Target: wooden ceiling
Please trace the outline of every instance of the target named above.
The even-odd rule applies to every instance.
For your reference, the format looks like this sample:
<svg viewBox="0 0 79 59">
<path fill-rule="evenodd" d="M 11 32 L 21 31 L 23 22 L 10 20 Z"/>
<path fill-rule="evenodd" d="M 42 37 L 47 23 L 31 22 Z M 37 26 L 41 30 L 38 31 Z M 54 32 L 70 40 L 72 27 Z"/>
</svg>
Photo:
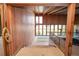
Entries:
<svg viewBox="0 0 79 59">
<path fill-rule="evenodd" d="M 56 14 L 67 14 L 67 9 L 68 3 L 15 3 L 11 4 L 8 4 L 16 7 L 27 7 L 25 8 L 29 7 L 27 8 L 32 8 L 32 11 L 36 14 L 41 14 L 45 15 L 46 14 L 50 15 L 51 13 L 51 15 Z M 77 12 L 75 13 L 79 13 L 79 8 L 77 8 Z M 77 7 L 79 7 L 79 4 L 77 4 Z"/>
</svg>

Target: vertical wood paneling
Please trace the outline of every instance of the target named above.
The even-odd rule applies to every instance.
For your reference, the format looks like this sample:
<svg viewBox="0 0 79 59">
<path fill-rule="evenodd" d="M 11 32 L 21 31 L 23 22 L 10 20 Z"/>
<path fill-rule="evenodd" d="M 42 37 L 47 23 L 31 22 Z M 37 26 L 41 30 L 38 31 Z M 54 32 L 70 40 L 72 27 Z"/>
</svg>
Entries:
<svg viewBox="0 0 79 59">
<path fill-rule="evenodd" d="M 10 37 L 11 43 L 10 42 L 9 47 L 6 48 L 10 48 L 8 50 L 9 55 L 13 55 L 14 54 L 18 51 L 20 51 L 18 50 L 25 46 L 31 45 L 32 41 L 33 38 L 34 40 L 34 34 L 35 36 L 34 31 L 34 15 L 31 11 L 27 10 L 29 8 L 17 8 L 6 4 L 5 7 L 4 11 L 5 10 L 6 10 L 5 13 L 4 17 L 5 15 L 6 17 L 7 24 L 7 28 L 8 28 L 10 33 Z"/>
</svg>

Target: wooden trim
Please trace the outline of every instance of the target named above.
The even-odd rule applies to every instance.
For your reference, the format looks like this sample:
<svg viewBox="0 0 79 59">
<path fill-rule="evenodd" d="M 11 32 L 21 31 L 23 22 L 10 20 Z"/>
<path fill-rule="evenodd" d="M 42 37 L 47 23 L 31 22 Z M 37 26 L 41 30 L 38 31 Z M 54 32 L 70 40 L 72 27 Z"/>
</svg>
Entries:
<svg viewBox="0 0 79 59">
<path fill-rule="evenodd" d="M 72 40 L 73 34 L 74 24 L 75 16 L 76 4 L 75 3 L 71 3 L 68 7 L 67 18 L 67 24 L 66 28 L 67 28 L 66 34 L 66 38 L 65 49 L 65 54 L 66 56 L 70 56 L 72 53 L 72 42 L 73 38 Z"/>
<path fill-rule="evenodd" d="M 63 25 L 61 25 L 60 35 L 62 35 L 63 31 L 62 33 Z"/>
<path fill-rule="evenodd" d="M 43 34 L 43 24 L 42 26 L 42 36 Z"/>
<path fill-rule="evenodd" d="M 55 23 L 54 26 L 53 33 L 55 33 Z"/>
<path fill-rule="evenodd" d="M 47 23 L 46 25 L 46 36 L 47 34 Z"/>
<path fill-rule="evenodd" d="M 55 6 L 67 6 L 69 4 L 67 3 L 61 3 L 63 4 L 59 3 L 12 3 L 14 4 L 10 3 L 6 3 L 9 5 L 16 6 L 14 7 L 20 6 L 18 7 L 22 7 L 26 6 L 24 7 L 29 6 L 52 6 L 50 7 Z"/>
<path fill-rule="evenodd" d="M 6 21 L 7 17 L 6 15 L 7 13 L 6 14 L 7 9 L 7 5 L 5 4 L 3 4 L 3 17 L 4 15 L 3 21 L 4 19 L 3 24 L 3 29 L 5 27 L 5 23 L 7 20 Z M 7 51 L 7 47 L 5 41 L 5 40 L 2 35 L 3 40 L 3 44 L 4 50 L 4 55 L 7 56 L 8 55 Z"/>
<path fill-rule="evenodd" d="M 3 32 L 4 24 L 4 5 L 2 4 L 0 4 L 0 9 L 1 21 L 1 27 L 3 28 L 1 28 Z M 4 39 L 2 38 L 3 45 L 3 49 L 4 55 L 6 55 L 5 46 Z"/>
<path fill-rule="evenodd" d="M 60 33 L 59 30 L 59 24 L 58 27 L 58 33 Z"/>
<path fill-rule="evenodd" d="M 0 4 L 0 9 L 1 21 L 2 29 L 3 31 L 4 23 L 4 13 L 3 9 L 4 11 L 3 4 Z"/>
<path fill-rule="evenodd" d="M 57 34 L 58 32 L 58 24 L 57 26 Z"/>
<path fill-rule="evenodd" d="M 35 21 L 35 37 L 36 35 L 36 14 L 34 19 L 35 19 L 34 23 Z"/>
<path fill-rule="evenodd" d="M 48 35 L 51 35 L 51 23 L 50 26 L 50 34 Z"/>
<path fill-rule="evenodd" d="M 38 35 L 40 35 L 39 32 L 39 24 L 38 27 Z M 38 24 L 39 22 L 39 15 L 38 17 Z"/>
<path fill-rule="evenodd" d="M 14 50 L 13 45 L 12 35 L 13 35 L 11 26 L 12 26 L 11 22 L 12 20 L 12 16 L 11 9 L 12 11 L 11 7 L 12 8 L 10 5 L 4 4 L 3 7 L 3 14 L 4 18 L 3 21 L 4 19 L 3 24 L 4 25 L 3 28 L 5 27 L 5 23 L 7 23 L 7 29 L 9 30 L 10 36 L 9 40 L 11 40 L 11 41 L 8 45 L 6 42 L 4 38 L 3 39 L 4 51 L 4 55 L 8 56 L 13 54 L 13 48 Z"/>
</svg>

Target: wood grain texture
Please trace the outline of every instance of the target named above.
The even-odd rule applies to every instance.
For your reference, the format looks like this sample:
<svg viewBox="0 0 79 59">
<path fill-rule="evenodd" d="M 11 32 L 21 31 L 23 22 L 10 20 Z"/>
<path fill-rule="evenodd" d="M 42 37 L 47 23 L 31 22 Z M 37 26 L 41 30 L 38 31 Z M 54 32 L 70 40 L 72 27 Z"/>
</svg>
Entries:
<svg viewBox="0 0 79 59">
<path fill-rule="evenodd" d="M 70 4 L 68 7 L 67 18 L 67 22 L 66 33 L 66 37 L 65 50 L 65 55 L 69 56 L 70 55 L 72 54 L 72 42 L 73 32 L 74 26 L 75 16 L 76 4 Z"/>
<path fill-rule="evenodd" d="M 18 48 L 21 48 L 25 46 L 31 45 L 32 40 L 34 37 L 34 14 L 30 12 L 30 11 L 25 8 L 24 9 L 20 8 L 14 8 L 14 19 L 12 20 L 13 24 L 12 23 L 13 27 L 13 35 L 14 45 L 14 49 L 15 47 L 14 51 L 18 50 Z"/>
<path fill-rule="evenodd" d="M 67 20 L 66 21 L 67 17 L 66 15 L 44 15 L 43 20 L 44 18 L 43 23 L 46 24 L 56 24 L 57 25 L 58 24 L 65 25 Z"/>
<path fill-rule="evenodd" d="M 10 38 L 11 42 L 7 48 L 8 48 L 7 52 L 8 50 L 8 55 L 14 55 L 12 54 L 16 53 L 16 51 L 25 46 L 27 46 L 31 44 L 32 40 L 34 37 L 34 14 L 29 10 L 31 9 L 25 8 L 18 8 L 17 6 L 17 8 L 10 5 L 7 5 L 6 3 L 5 7 L 4 11 L 5 9 L 5 15 L 3 15 L 7 17 L 6 18 L 5 20 L 7 21 L 7 27 L 9 30 L 10 34 Z"/>
</svg>

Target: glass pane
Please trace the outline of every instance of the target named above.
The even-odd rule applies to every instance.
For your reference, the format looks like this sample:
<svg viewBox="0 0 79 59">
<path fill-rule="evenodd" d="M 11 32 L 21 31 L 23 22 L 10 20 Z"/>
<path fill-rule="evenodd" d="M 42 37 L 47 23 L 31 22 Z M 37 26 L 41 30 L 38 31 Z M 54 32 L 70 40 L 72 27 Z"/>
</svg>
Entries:
<svg viewBox="0 0 79 59">
<path fill-rule="evenodd" d="M 75 24 L 74 27 L 74 33 L 73 31 L 74 34 L 72 35 L 76 36 L 76 30 L 77 28 Z"/>
<path fill-rule="evenodd" d="M 66 31 L 65 25 L 63 25 L 62 31 L 62 35 L 65 36 L 66 35 L 65 31 Z"/>
<path fill-rule="evenodd" d="M 39 16 L 39 24 L 42 24 L 43 21 L 42 16 Z"/>
<path fill-rule="evenodd" d="M 61 29 L 61 25 L 59 25 L 59 29 Z"/>
<path fill-rule="evenodd" d="M 38 25 L 36 25 L 36 35 L 38 35 Z"/>
<path fill-rule="evenodd" d="M 63 25 L 62 33 L 63 32 L 65 32 L 65 25 Z"/>
<path fill-rule="evenodd" d="M 76 32 L 76 25 L 74 25 L 74 32 Z"/>
<path fill-rule="evenodd" d="M 55 32 L 59 31 L 58 30 L 57 25 L 55 25 Z"/>
<path fill-rule="evenodd" d="M 42 25 L 39 25 L 40 30 L 39 28 L 40 34 L 41 36 L 42 34 Z"/>
<path fill-rule="evenodd" d="M 57 36 L 59 34 L 57 33 L 53 33 Z"/>
<path fill-rule="evenodd" d="M 43 25 L 43 35 L 46 35 L 46 25 Z"/>
<path fill-rule="evenodd" d="M 54 25 L 51 25 L 51 32 L 54 32 Z"/>
<path fill-rule="evenodd" d="M 47 35 L 51 34 L 50 33 L 50 25 L 47 25 Z"/>
<path fill-rule="evenodd" d="M 38 24 L 38 16 L 36 16 L 36 24 Z"/>
<path fill-rule="evenodd" d="M 58 33 L 59 31 L 58 35 L 61 35 L 62 31 L 62 25 L 59 25 Z"/>
</svg>

